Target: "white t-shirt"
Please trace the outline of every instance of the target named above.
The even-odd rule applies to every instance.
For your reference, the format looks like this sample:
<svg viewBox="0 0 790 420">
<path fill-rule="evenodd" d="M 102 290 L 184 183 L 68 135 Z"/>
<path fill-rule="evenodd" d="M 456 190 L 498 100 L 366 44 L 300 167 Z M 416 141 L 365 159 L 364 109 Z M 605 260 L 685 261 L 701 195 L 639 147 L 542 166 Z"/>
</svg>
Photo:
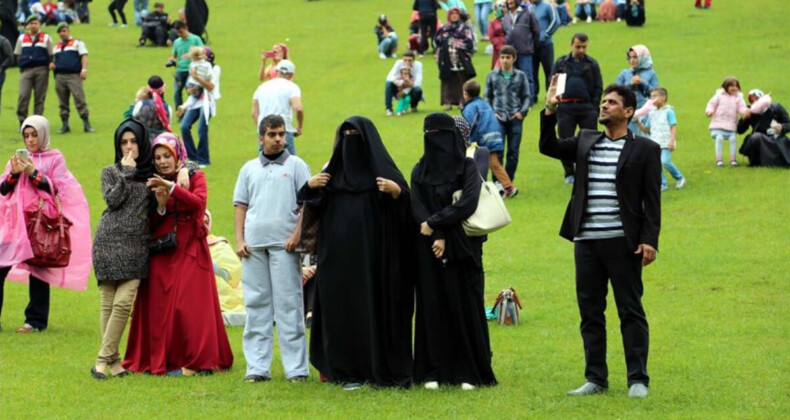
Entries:
<svg viewBox="0 0 790 420">
<path fill-rule="evenodd" d="M 279 115 L 285 120 L 285 128 L 287 132 L 295 133 L 296 131 L 292 123 L 292 114 L 293 110 L 290 102 L 291 98 L 301 98 L 301 93 L 300 88 L 293 82 L 284 78 L 278 77 L 262 83 L 256 90 L 253 96 L 253 101 L 257 101 L 259 110 L 259 114 L 257 123 L 260 125 L 261 120 L 268 115 L 274 114 Z"/>
</svg>

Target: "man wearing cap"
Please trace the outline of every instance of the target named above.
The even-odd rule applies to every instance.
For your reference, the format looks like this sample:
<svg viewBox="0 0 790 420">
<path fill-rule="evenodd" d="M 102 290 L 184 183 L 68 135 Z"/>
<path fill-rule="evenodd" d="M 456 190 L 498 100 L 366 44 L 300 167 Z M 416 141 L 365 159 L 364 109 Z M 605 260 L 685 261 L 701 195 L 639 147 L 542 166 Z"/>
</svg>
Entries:
<svg viewBox="0 0 790 420">
<path fill-rule="evenodd" d="M 300 88 L 291 80 L 296 68 L 291 61 L 283 59 L 276 65 L 277 77 L 261 84 L 254 93 L 252 103 L 252 117 L 257 130 L 263 117 L 273 114 L 281 116 L 285 120 L 286 138 L 286 148 L 291 155 L 296 155 L 294 137 L 301 135 L 303 123 L 303 111 Z M 292 118 L 295 111 L 297 126 L 293 127 Z"/>
<path fill-rule="evenodd" d="M 64 21 L 57 25 L 57 30 L 60 40 L 54 50 L 54 61 L 50 64 L 50 68 L 55 74 L 55 89 L 59 100 L 60 116 L 63 124 L 58 134 L 70 133 L 69 120 L 70 112 L 69 99 L 70 95 L 74 97 L 75 106 L 83 122 L 84 132 L 94 132 L 88 119 L 89 115 L 82 83 L 87 77 L 88 50 L 82 41 L 71 37 L 69 25 Z"/>
<path fill-rule="evenodd" d="M 169 22 L 169 18 L 168 14 L 164 12 L 164 4 L 160 2 L 156 2 L 154 5 L 154 11 L 147 14 L 142 21 L 142 31 L 141 36 L 138 42 L 138 46 L 144 46 L 149 38 L 156 46 L 165 46 L 167 42 L 167 34 Z"/>
<path fill-rule="evenodd" d="M 17 115 L 20 125 L 27 117 L 31 94 L 35 91 L 34 115 L 43 115 L 46 96 L 48 86 L 49 64 L 52 58 L 54 45 L 49 35 L 40 31 L 40 22 L 37 14 L 31 14 L 26 21 L 26 32 L 19 37 L 14 50 L 20 70 L 19 93 Z"/>
</svg>

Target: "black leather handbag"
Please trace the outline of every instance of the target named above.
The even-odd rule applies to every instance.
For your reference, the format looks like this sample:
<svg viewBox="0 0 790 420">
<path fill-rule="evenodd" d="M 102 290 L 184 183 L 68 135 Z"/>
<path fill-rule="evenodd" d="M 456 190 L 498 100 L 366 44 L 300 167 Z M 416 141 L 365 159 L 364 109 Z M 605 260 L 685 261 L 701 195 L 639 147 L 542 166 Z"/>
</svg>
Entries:
<svg viewBox="0 0 790 420">
<path fill-rule="evenodd" d="M 166 253 L 176 248 L 178 245 L 176 234 L 177 230 L 177 222 L 178 214 L 176 210 L 174 214 L 173 231 L 158 237 L 150 239 L 148 247 L 149 249 L 149 255 L 154 255 Z"/>
</svg>

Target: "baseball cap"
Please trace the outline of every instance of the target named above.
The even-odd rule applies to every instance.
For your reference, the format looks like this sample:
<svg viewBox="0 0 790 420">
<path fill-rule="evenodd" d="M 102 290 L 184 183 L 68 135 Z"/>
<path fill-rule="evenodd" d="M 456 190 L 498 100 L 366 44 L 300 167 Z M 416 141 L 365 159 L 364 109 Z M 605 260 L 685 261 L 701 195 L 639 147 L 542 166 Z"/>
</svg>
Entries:
<svg viewBox="0 0 790 420">
<path fill-rule="evenodd" d="M 289 60 L 284 59 L 279 62 L 276 67 L 277 72 L 285 74 L 293 74 L 295 71 L 295 65 Z"/>
</svg>

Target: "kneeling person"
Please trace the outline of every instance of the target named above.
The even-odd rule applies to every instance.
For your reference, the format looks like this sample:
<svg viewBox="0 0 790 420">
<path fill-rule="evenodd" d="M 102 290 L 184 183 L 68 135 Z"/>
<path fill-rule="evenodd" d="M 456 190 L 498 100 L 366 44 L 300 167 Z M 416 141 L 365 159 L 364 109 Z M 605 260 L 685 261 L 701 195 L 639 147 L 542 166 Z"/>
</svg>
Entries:
<svg viewBox="0 0 790 420">
<path fill-rule="evenodd" d="M 262 119 L 259 128 L 259 141 L 262 147 L 261 155 L 243 166 L 238 177 L 234 194 L 236 243 L 238 255 L 242 258 L 242 285 L 247 318 L 243 335 L 243 349 L 247 362 L 246 382 L 257 382 L 269 379 L 273 353 L 273 322 L 276 318 L 282 360 L 286 377 L 293 382 L 307 379 L 309 370 L 307 360 L 305 328 L 302 309 L 301 271 L 299 254 L 294 252 L 299 236 L 299 207 L 296 200 L 297 191 L 311 178 L 309 168 L 300 158 L 292 155 L 285 148 L 285 122 L 281 116 L 270 115 Z"/>
</svg>

